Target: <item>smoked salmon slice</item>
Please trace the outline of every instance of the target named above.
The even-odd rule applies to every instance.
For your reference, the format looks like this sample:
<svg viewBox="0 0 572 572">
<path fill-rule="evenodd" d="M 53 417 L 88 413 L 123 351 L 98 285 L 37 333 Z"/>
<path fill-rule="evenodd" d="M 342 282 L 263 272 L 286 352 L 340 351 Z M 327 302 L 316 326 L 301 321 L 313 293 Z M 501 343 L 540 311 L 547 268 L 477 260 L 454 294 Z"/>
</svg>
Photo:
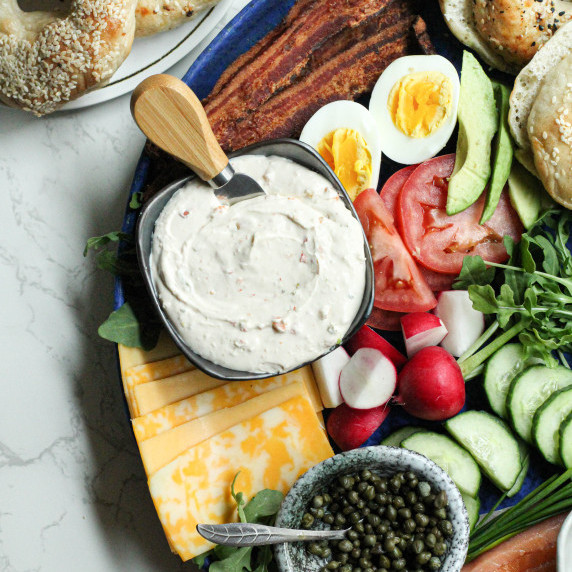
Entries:
<svg viewBox="0 0 572 572">
<path fill-rule="evenodd" d="M 478 557 L 462 568 L 462 572 L 556 572 L 556 551 L 558 533 L 568 513 L 564 513 L 546 520 L 522 532 Z"/>
</svg>

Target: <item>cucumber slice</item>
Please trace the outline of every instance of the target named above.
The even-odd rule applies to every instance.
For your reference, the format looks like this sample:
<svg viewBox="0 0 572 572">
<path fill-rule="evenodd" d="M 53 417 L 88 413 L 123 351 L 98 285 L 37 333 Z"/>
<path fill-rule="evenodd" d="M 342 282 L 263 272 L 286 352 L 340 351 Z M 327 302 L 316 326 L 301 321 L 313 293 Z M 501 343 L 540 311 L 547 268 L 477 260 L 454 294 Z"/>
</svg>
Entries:
<svg viewBox="0 0 572 572">
<path fill-rule="evenodd" d="M 507 494 L 507 497 L 511 497 L 518 493 L 520 490 L 526 477 L 529 468 L 530 462 L 530 457 L 529 453 L 528 448 L 525 442 L 519 439 L 518 441 L 519 445 L 519 449 L 521 460 L 521 470 L 513 486 Z"/>
<path fill-rule="evenodd" d="M 425 431 L 416 433 L 401 442 L 402 447 L 415 451 L 429 458 L 447 472 L 459 490 L 472 497 L 477 497 L 481 481 L 481 473 L 477 464 L 470 454 L 447 436 L 432 432 Z"/>
<path fill-rule="evenodd" d="M 535 414 L 533 420 L 533 435 L 535 443 L 546 460 L 554 464 L 562 464 L 560 456 L 560 444 L 559 427 L 572 411 L 572 386 L 560 390 L 551 395 L 538 409 Z"/>
<path fill-rule="evenodd" d="M 472 531 L 479 518 L 480 505 L 480 501 L 478 497 L 476 498 L 471 497 L 465 493 L 461 492 L 461 495 L 467 511 L 469 518 L 470 530 Z"/>
<path fill-rule="evenodd" d="M 572 468 L 572 412 L 562 423 L 559 430 L 560 446 L 560 456 L 566 468 Z"/>
<path fill-rule="evenodd" d="M 484 378 L 484 388 L 491 407 L 496 414 L 507 419 L 506 403 L 506 399 L 512 380 L 522 371 L 527 367 L 543 362 L 539 358 L 533 357 L 525 358 L 525 347 L 519 343 L 512 343 L 504 346 L 494 353 L 487 363 Z"/>
<path fill-rule="evenodd" d="M 572 384 L 572 371 L 562 366 L 551 368 L 544 366 L 533 366 L 526 369 L 513 380 L 508 392 L 506 405 L 510 422 L 519 436 L 528 442 L 532 442 L 532 420 L 536 411 L 550 395 L 556 391 Z"/>
<path fill-rule="evenodd" d="M 418 432 L 425 431 L 422 427 L 414 426 L 405 426 L 398 429 L 382 440 L 380 444 L 385 446 L 389 446 L 400 447 L 403 440 L 414 434 Z"/>
<path fill-rule="evenodd" d="M 447 421 L 444 426 L 460 444 L 468 450 L 484 472 L 494 484 L 503 491 L 510 491 L 515 484 L 521 472 L 521 456 L 519 444 L 516 438 L 505 423 L 494 415 L 481 411 L 467 411 Z"/>
</svg>

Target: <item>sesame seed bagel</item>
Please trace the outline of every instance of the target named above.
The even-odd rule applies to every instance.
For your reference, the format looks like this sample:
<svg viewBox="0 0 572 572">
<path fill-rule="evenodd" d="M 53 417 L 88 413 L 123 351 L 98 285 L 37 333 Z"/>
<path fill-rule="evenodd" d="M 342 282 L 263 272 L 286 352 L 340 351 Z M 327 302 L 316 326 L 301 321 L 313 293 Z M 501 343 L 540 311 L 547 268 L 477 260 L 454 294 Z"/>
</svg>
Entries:
<svg viewBox="0 0 572 572">
<path fill-rule="evenodd" d="M 572 19 L 572 5 L 569 1 L 555 0 L 440 0 L 441 10 L 450 29 L 461 42 L 475 50 L 488 64 L 500 70 L 515 74 L 530 61 L 537 51 L 550 39 L 560 26 Z"/>
<path fill-rule="evenodd" d="M 198 12 L 211 7 L 218 3 L 218 0 L 139 0 L 136 9 L 136 36 L 146 36 L 178 27 Z"/>
<path fill-rule="evenodd" d="M 105 85 L 129 53 L 135 32 L 135 14 L 136 0 L 72 0 L 70 12 L 64 15 L 56 13 L 40 12 L 25 13 L 19 8 L 17 0 L 0 0 L 0 100 L 6 104 L 42 115 L 52 112 L 62 105 L 93 89 Z"/>
<path fill-rule="evenodd" d="M 572 54 L 568 54 L 546 76 L 544 80 L 532 107 L 528 121 L 529 135 L 536 169 L 545 188 L 555 201 L 567 208 L 572 209 Z"/>
</svg>

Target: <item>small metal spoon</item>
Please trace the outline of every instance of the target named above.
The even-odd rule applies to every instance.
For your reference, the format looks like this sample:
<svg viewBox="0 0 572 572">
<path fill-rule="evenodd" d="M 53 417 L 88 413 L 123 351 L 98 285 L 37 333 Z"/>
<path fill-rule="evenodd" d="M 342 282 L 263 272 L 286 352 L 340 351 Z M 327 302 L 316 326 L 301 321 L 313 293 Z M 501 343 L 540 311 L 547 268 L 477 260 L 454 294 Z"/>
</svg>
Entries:
<svg viewBox="0 0 572 572">
<path fill-rule="evenodd" d="M 256 546 L 276 544 L 287 542 L 322 540 L 342 540 L 350 529 L 317 531 L 280 528 L 258 524 L 242 523 L 219 524 L 221 525 L 200 524 L 196 525 L 197 532 L 206 539 L 216 544 L 240 547 L 249 546 Z"/>
</svg>

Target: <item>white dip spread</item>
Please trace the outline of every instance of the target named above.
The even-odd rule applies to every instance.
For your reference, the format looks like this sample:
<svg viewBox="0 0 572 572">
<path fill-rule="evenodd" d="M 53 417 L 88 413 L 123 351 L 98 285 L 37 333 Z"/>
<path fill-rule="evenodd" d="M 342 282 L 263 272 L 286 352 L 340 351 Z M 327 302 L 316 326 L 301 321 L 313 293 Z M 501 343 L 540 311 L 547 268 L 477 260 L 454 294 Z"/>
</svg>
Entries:
<svg viewBox="0 0 572 572">
<path fill-rule="evenodd" d="M 268 194 L 228 206 L 220 203 L 209 186 L 199 180 L 191 181 L 171 198 L 157 220 L 154 232 L 151 262 L 154 284 L 165 312 L 181 336 L 194 352 L 213 362 L 232 369 L 260 373 L 278 373 L 319 357 L 344 336 L 361 306 L 365 285 L 364 241 L 360 225 L 325 178 L 296 163 L 280 157 L 246 156 L 231 160 L 235 171 L 251 175 Z"/>
</svg>

